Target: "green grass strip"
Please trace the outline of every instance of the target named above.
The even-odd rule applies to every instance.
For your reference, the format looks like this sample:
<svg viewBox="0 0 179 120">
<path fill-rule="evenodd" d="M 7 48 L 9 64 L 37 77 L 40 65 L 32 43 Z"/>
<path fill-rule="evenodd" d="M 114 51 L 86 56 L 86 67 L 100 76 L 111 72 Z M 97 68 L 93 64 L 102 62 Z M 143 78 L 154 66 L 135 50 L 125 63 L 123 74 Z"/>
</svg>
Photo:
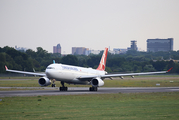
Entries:
<svg viewBox="0 0 179 120">
<path fill-rule="evenodd" d="M 167 93 L 136 93 L 122 94 L 124 93 L 112 94 L 79 95 L 61 96 L 47 96 L 25 97 L 10 97 L 0 98 L 0 115 L 1 120 L 7 120 L 11 119 L 16 120 L 20 120 L 31 119 L 35 120 L 44 119 L 42 120 L 51 119 L 57 119 L 80 120 L 92 120 L 96 119 L 109 120 L 109 119 L 116 120 L 122 119 L 127 120 L 149 120 L 153 119 L 156 120 L 167 119 L 171 119 L 175 120 L 179 118 L 179 92 L 169 92 Z"/>
</svg>

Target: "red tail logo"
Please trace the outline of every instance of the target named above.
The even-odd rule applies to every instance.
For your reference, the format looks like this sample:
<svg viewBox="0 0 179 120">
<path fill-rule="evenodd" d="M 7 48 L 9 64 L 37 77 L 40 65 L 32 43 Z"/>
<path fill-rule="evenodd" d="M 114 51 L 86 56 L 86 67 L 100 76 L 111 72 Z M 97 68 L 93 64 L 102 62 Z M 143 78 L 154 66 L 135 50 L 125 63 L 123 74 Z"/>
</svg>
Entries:
<svg viewBox="0 0 179 120">
<path fill-rule="evenodd" d="M 98 70 L 105 71 L 106 61 L 107 60 L 108 48 L 105 48 L 105 50 L 102 57 L 99 65 L 97 69 Z"/>
</svg>

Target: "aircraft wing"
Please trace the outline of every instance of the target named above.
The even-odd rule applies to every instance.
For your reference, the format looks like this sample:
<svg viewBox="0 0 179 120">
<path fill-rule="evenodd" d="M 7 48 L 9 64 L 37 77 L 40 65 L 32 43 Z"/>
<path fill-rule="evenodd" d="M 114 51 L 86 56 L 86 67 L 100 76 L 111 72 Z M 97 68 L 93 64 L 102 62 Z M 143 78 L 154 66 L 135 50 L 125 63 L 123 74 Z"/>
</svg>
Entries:
<svg viewBox="0 0 179 120">
<path fill-rule="evenodd" d="M 134 76 L 145 75 L 158 74 L 165 73 L 169 72 L 172 68 L 171 67 L 168 71 L 164 71 L 154 72 L 149 72 L 137 73 L 133 73 L 119 74 L 109 74 L 103 75 L 89 76 L 81 76 L 76 79 L 78 79 L 82 81 L 90 80 L 90 79 L 98 77 L 103 79 L 106 78 L 117 77 L 130 76 Z"/>
<path fill-rule="evenodd" d="M 101 78 L 105 78 L 116 77 L 131 76 L 135 76 L 144 75 L 159 74 L 162 73 L 167 73 L 167 71 L 161 71 L 159 72 L 149 72 L 137 73 L 133 73 L 119 74 L 110 74 L 102 75 Z"/>
<path fill-rule="evenodd" d="M 46 76 L 46 74 L 44 73 L 40 73 L 30 72 L 20 71 L 14 70 L 10 70 L 6 67 L 8 66 L 6 66 L 5 65 L 6 71 L 11 72 L 18 73 L 31 75 L 42 76 Z"/>
</svg>

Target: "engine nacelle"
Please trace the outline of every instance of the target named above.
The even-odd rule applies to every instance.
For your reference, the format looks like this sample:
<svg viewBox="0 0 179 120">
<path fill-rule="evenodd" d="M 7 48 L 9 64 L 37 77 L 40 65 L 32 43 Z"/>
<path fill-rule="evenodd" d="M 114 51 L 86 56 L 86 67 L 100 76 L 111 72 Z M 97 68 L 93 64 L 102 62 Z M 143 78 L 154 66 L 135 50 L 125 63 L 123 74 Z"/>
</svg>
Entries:
<svg viewBox="0 0 179 120">
<path fill-rule="evenodd" d="M 42 86 L 47 86 L 51 84 L 51 81 L 46 77 L 41 77 L 38 81 L 39 85 Z"/>
<path fill-rule="evenodd" d="M 91 84 L 93 87 L 99 87 L 104 85 L 104 81 L 100 78 L 97 77 L 97 78 L 92 79 Z"/>
</svg>

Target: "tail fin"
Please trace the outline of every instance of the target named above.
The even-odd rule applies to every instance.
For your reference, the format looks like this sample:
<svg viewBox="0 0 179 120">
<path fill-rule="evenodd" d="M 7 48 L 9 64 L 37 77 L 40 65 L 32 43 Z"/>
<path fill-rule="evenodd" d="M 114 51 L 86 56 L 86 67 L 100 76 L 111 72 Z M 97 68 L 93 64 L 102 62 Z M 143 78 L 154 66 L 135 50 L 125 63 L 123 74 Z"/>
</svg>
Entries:
<svg viewBox="0 0 179 120">
<path fill-rule="evenodd" d="M 103 55 L 102 57 L 99 65 L 97 69 L 98 70 L 105 71 L 106 61 L 107 60 L 108 48 L 105 48 L 105 52 L 104 50 Z"/>
</svg>

